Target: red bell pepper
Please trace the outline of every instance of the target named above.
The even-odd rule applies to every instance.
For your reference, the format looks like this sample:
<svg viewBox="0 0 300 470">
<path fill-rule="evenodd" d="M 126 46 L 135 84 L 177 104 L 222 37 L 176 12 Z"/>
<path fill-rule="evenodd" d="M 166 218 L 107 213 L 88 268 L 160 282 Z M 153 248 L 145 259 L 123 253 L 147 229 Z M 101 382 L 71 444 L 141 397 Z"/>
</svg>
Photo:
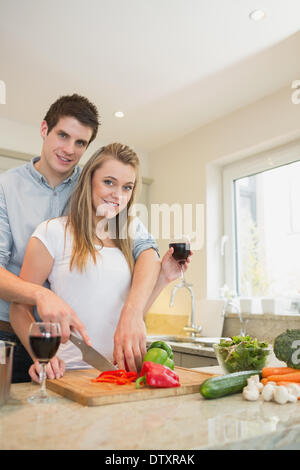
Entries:
<svg viewBox="0 0 300 470">
<path fill-rule="evenodd" d="M 176 387 L 180 386 L 179 380 L 179 376 L 173 371 L 168 367 L 161 364 L 154 363 L 150 361 L 145 361 L 143 365 L 140 376 L 136 381 L 136 388 L 140 388 L 140 384 L 146 384 L 153 387 L 163 388 L 172 387 Z"/>
</svg>

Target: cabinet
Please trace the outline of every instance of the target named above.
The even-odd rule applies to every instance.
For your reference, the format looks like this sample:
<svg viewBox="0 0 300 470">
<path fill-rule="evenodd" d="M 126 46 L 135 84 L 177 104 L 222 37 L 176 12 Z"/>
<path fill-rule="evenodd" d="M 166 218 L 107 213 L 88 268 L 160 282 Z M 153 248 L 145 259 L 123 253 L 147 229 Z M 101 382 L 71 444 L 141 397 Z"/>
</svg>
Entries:
<svg viewBox="0 0 300 470">
<path fill-rule="evenodd" d="M 201 367 L 214 366 L 218 365 L 218 363 L 217 359 L 212 357 L 208 357 L 192 354 L 173 351 L 174 358 L 174 362 L 176 366 L 191 368 Z"/>
</svg>

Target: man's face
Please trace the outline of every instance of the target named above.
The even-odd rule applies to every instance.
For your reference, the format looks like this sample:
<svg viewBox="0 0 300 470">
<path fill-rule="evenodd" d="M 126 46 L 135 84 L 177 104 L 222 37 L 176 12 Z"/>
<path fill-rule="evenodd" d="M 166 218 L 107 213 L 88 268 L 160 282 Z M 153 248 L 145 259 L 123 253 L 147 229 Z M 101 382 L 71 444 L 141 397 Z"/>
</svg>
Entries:
<svg viewBox="0 0 300 470">
<path fill-rule="evenodd" d="M 92 130 L 91 128 L 80 123 L 75 117 L 65 116 L 60 118 L 55 127 L 48 133 L 48 127 L 46 121 L 43 121 L 41 127 L 41 135 L 44 141 L 41 155 L 41 159 L 51 172 L 58 175 L 71 174 L 74 168 L 78 163 L 80 159 L 87 147 L 92 135 Z"/>
</svg>

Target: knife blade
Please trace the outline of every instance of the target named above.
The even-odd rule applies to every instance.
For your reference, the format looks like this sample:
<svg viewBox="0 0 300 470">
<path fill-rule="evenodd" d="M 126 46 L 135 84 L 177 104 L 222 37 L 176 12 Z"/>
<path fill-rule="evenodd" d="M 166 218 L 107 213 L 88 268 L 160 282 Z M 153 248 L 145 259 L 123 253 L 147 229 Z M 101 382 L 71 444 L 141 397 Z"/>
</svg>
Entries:
<svg viewBox="0 0 300 470">
<path fill-rule="evenodd" d="M 80 338 L 71 332 L 70 335 L 70 341 L 81 350 L 83 360 L 95 368 L 101 371 L 114 370 L 118 368 L 92 347 L 87 345 L 84 340 Z"/>
</svg>

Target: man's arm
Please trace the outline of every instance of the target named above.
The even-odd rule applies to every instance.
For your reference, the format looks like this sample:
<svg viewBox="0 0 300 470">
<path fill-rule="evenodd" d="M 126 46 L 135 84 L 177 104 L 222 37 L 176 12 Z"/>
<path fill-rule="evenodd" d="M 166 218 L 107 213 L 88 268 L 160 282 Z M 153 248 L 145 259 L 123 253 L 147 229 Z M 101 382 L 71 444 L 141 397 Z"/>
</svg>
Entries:
<svg viewBox="0 0 300 470">
<path fill-rule="evenodd" d="M 48 276 L 43 277 L 41 273 L 45 268 L 47 260 L 46 253 L 47 251 L 43 244 L 36 238 L 31 238 L 28 244 L 19 278 L 2 267 L 0 269 L 0 296 L 7 301 L 25 305 L 36 305 L 39 315 L 43 321 L 55 322 L 59 322 L 61 326 L 62 338 L 62 342 L 66 342 L 70 334 L 70 328 L 79 332 L 85 341 L 90 345 L 90 340 L 83 325 L 71 307 L 50 290 L 42 286 Z M 19 312 L 23 309 L 19 308 Z"/>
<path fill-rule="evenodd" d="M 35 305 L 38 296 L 42 294 L 43 290 L 47 290 L 47 289 L 25 281 L 21 279 L 3 267 L 0 267 L 0 298 L 8 302 L 15 302 L 22 303 L 30 305 Z"/>
<path fill-rule="evenodd" d="M 20 278 L 6 269 L 10 260 L 14 242 L 11 230 L 5 195 L 2 185 L 0 183 L 0 298 L 8 302 L 15 302 L 30 305 L 36 305 L 39 315 L 43 321 L 60 322 L 62 331 L 62 341 L 64 342 L 68 339 L 71 327 L 80 333 L 87 344 L 90 344 L 90 340 L 87 335 L 84 325 L 80 321 L 76 314 L 70 307 L 51 291 L 41 285 L 36 285 L 34 280 L 28 280 Z"/>
<path fill-rule="evenodd" d="M 4 268 L 0 266 L 0 296 L 4 301 L 26 304 L 31 306 L 36 305 L 38 313 L 43 321 L 59 322 L 61 324 L 62 336 L 62 342 L 66 342 L 70 334 L 70 327 L 79 332 L 88 345 L 90 340 L 83 325 L 71 307 L 50 290 L 39 285 L 24 280 L 8 271 Z"/>
<path fill-rule="evenodd" d="M 20 304 L 12 302 L 10 306 L 10 321 L 13 327 L 16 334 L 31 357 L 34 361 L 35 359 L 32 353 L 29 342 L 29 330 L 31 323 L 35 321 L 33 315 L 32 310 L 33 310 L 31 306 L 24 304 Z"/>
<path fill-rule="evenodd" d="M 22 302 L 31 305 L 35 305 L 36 301 L 36 296 L 38 292 L 42 291 L 43 288 L 34 285 L 30 283 L 26 283 L 17 276 L 7 270 L 6 267 L 9 263 L 13 246 L 13 238 L 10 225 L 4 191 L 1 184 L 0 186 L 0 265 L 0 298 L 8 302 Z"/>
</svg>

